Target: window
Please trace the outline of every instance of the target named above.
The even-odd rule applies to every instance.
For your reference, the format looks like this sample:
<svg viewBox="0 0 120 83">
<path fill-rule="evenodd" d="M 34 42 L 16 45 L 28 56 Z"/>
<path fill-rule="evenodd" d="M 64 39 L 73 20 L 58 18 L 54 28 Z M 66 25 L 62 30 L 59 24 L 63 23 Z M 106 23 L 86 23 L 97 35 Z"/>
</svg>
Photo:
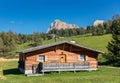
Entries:
<svg viewBox="0 0 120 83">
<path fill-rule="evenodd" d="M 39 57 L 39 61 L 44 62 L 45 60 L 45 56 L 44 55 L 40 55 Z"/>
<path fill-rule="evenodd" d="M 80 55 L 80 60 L 85 61 L 85 55 Z"/>
</svg>

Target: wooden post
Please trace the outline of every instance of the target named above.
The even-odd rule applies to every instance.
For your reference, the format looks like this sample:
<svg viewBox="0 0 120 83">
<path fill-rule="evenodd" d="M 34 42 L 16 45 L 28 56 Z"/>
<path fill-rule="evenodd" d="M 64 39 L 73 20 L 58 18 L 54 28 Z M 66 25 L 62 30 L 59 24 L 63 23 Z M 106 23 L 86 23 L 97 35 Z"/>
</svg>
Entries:
<svg viewBox="0 0 120 83">
<path fill-rule="evenodd" d="M 42 73 L 44 76 L 44 63 L 42 63 L 42 71 L 43 69 Z"/>
<path fill-rule="evenodd" d="M 74 68 L 74 73 L 76 73 L 75 69 Z"/>
<path fill-rule="evenodd" d="M 73 64 L 74 68 L 74 73 L 76 73 L 76 71 L 75 68 L 76 70 L 75 66 L 76 64 L 75 63 Z"/>
<path fill-rule="evenodd" d="M 70 49 L 69 49 L 71 53 L 72 45 L 70 45 Z"/>
<path fill-rule="evenodd" d="M 58 65 L 59 71 L 58 71 L 60 75 L 60 63 L 58 63 Z"/>
<path fill-rule="evenodd" d="M 60 75 L 60 70 L 58 72 Z"/>
<path fill-rule="evenodd" d="M 63 51 L 65 47 L 65 44 L 63 44 Z"/>
</svg>

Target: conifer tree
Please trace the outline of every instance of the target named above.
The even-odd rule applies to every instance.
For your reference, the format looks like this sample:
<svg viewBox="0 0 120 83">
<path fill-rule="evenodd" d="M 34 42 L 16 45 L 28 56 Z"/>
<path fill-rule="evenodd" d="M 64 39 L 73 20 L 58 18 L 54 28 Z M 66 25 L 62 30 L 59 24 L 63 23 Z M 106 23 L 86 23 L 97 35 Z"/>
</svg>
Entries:
<svg viewBox="0 0 120 83">
<path fill-rule="evenodd" d="M 108 51 L 108 55 L 107 53 L 106 57 L 109 61 L 110 62 L 114 65 L 116 66 L 120 66 L 120 17 L 115 19 L 114 18 L 112 25 L 113 31 L 112 35 L 112 39 L 111 42 L 109 42 L 107 47 Z"/>
<path fill-rule="evenodd" d="M 4 46 L 2 38 L 0 36 L 0 55 L 4 55 L 2 54 Z"/>
<path fill-rule="evenodd" d="M 39 33 L 38 32 L 34 32 L 33 34 L 33 38 L 34 46 L 36 46 L 41 45 L 42 41 L 42 38 L 41 38 Z"/>
</svg>

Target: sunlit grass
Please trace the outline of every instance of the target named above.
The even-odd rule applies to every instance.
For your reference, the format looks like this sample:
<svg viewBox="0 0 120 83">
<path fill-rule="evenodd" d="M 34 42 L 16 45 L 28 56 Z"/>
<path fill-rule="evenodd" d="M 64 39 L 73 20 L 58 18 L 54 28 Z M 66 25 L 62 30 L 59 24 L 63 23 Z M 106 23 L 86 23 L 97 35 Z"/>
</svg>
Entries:
<svg viewBox="0 0 120 83">
<path fill-rule="evenodd" d="M 106 52 L 107 52 L 106 45 L 107 47 L 108 42 L 112 39 L 110 34 L 107 35 L 99 36 L 83 35 L 82 36 L 80 35 L 81 36 L 76 36 L 68 37 L 57 39 L 57 42 L 62 41 L 68 41 L 73 40 L 78 44 L 86 46 L 99 50 Z M 43 41 L 43 44 L 47 44 L 55 42 L 55 40 L 53 39 L 49 40 L 47 40 Z"/>
<path fill-rule="evenodd" d="M 107 52 L 107 51 L 106 47 L 108 43 L 111 39 L 111 35 L 109 33 L 108 35 L 98 36 L 84 35 L 77 36 L 67 37 L 61 38 L 56 40 L 56 42 L 64 41 L 68 41 L 73 40 L 78 44 L 86 46 L 99 50 L 106 52 Z M 29 46 L 30 42 L 29 42 L 27 43 L 23 43 L 25 44 L 18 45 L 15 51 L 18 51 L 23 50 L 31 47 Z M 49 44 L 55 42 L 55 40 L 53 39 L 49 40 L 46 40 L 42 41 L 42 45 L 47 44 Z"/>
<path fill-rule="evenodd" d="M 54 72 L 47 74 L 46 74 L 42 76 L 34 77 L 35 76 L 31 77 L 27 77 L 23 74 L 20 73 L 17 69 L 17 63 L 18 65 L 17 61 L 6 61 L 8 62 L 3 61 L 5 62 L 0 62 L 0 68 L 2 68 L 2 71 L 0 71 L 0 76 L 3 76 L 1 77 L 0 78 L 0 83 L 120 83 L 120 69 L 116 68 L 112 68 L 100 67 L 97 71 L 85 72 L 75 72 L 77 73 L 71 72 L 62 72 L 59 74 L 58 72 Z"/>
</svg>

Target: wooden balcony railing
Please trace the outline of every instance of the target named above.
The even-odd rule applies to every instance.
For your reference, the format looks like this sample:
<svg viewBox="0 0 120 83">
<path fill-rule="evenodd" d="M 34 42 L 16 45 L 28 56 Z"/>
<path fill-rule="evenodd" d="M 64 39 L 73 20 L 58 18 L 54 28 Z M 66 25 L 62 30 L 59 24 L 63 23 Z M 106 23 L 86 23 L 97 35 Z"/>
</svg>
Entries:
<svg viewBox="0 0 120 83">
<path fill-rule="evenodd" d="M 83 62 L 81 63 L 40 63 L 39 68 L 40 66 L 40 71 L 44 73 L 44 72 L 57 71 L 78 71 L 85 70 L 89 70 L 90 67 L 89 62 Z"/>
</svg>

